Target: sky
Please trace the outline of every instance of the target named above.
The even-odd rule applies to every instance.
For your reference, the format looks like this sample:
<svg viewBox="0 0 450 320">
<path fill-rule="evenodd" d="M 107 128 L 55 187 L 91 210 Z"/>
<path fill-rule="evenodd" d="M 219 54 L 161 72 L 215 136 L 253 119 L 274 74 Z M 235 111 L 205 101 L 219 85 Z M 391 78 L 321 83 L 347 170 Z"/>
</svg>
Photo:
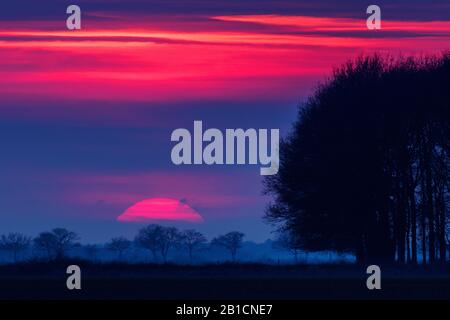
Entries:
<svg viewBox="0 0 450 320">
<path fill-rule="evenodd" d="M 200 230 L 209 238 L 234 230 L 245 232 L 246 239 L 259 242 L 272 237 L 274 228 L 263 221 L 264 211 L 271 198 L 262 194 L 262 178 L 256 165 L 212 166 L 175 166 L 171 161 L 171 132 L 179 127 L 193 130 L 193 120 L 202 120 L 205 128 L 279 128 L 282 135 L 286 135 L 296 117 L 297 107 L 311 95 L 319 83 L 325 81 L 339 64 L 363 54 L 379 53 L 392 56 L 434 54 L 450 49 L 450 1 L 366 1 L 230 0 L 161 0 L 157 1 L 81 0 L 71 2 L 55 0 L 17 0 L 1 2 L 0 8 L 0 233 L 23 232 L 33 236 L 42 231 L 61 226 L 77 232 L 84 243 L 105 241 L 115 236 L 133 237 L 139 228 L 153 222 Z M 81 7 L 82 30 L 66 30 L 66 7 L 75 3 Z M 371 3 L 381 7 L 381 30 L 368 30 L 366 9 Z"/>
</svg>

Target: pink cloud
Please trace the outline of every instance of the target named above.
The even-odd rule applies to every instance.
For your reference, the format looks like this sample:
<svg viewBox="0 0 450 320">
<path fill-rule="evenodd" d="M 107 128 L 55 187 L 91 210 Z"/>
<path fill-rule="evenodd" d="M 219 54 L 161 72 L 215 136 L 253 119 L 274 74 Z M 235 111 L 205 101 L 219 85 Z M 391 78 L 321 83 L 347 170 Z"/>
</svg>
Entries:
<svg viewBox="0 0 450 320">
<path fill-rule="evenodd" d="M 394 54 L 434 53 L 448 48 L 448 21 L 417 22 L 383 20 L 383 30 L 373 37 L 368 37 L 364 19 L 325 18 L 297 16 L 260 15 L 207 17 L 199 16 L 184 18 L 167 16 L 147 18 L 141 15 L 108 18 L 119 19 L 112 28 L 110 22 L 88 21 L 90 27 L 77 33 L 51 28 L 52 23 L 47 21 L 15 22 L 0 30 L 0 100 L 16 102 L 0 105 L 0 111 L 3 116 L 61 121 L 89 122 L 126 125 L 144 122 L 132 108 L 110 108 L 109 103 L 138 103 L 150 108 L 161 103 L 182 104 L 188 101 L 210 100 L 261 101 L 295 101 L 309 94 L 315 82 L 331 72 L 332 68 L 360 53 L 380 52 Z M 65 104 L 60 105 L 58 101 L 69 101 L 77 107 Z"/>
</svg>

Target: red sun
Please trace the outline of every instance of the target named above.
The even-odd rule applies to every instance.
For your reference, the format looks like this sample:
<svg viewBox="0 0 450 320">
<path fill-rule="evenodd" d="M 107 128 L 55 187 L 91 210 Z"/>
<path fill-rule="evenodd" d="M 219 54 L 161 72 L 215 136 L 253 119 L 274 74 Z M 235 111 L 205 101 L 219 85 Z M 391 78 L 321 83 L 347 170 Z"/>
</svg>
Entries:
<svg viewBox="0 0 450 320">
<path fill-rule="evenodd" d="M 198 223 L 203 221 L 201 215 L 184 202 L 175 199 L 165 198 L 150 198 L 139 202 L 126 209 L 117 219 L 118 221 L 125 222 L 144 222 L 154 220 L 172 220 L 194 222 Z"/>
</svg>

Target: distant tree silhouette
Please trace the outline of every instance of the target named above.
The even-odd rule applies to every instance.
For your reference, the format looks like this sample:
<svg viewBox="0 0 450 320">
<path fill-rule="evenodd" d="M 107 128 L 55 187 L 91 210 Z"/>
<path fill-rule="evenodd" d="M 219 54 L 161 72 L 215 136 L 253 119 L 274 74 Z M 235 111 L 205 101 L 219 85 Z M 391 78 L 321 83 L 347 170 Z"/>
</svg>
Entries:
<svg viewBox="0 0 450 320">
<path fill-rule="evenodd" d="M 176 227 L 166 227 L 154 224 L 148 226 L 139 230 L 138 234 L 135 239 L 136 244 L 151 251 L 153 255 L 155 261 L 157 261 L 157 254 L 160 253 L 162 257 L 164 262 L 167 262 L 167 256 L 170 249 L 175 246 L 180 242 L 180 234 Z"/>
<path fill-rule="evenodd" d="M 85 249 L 87 256 L 90 260 L 95 261 L 97 258 L 97 254 L 99 250 L 99 248 L 97 245 L 93 244 L 86 244 L 88 245 L 84 245 L 84 249 Z"/>
<path fill-rule="evenodd" d="M 177 246 L 180 242 L 180 234 L 177 228 L 173 227 L 162 227 L 162 234 L 160 240 L 160 251 L 163 258 L 164 263 L 168 262 L 167 261 L 168 251 L 169 253 L 170 248 Z"/>
<path fill-rule="evenodd" d="M 295 238 L 293 234 L 287 233 L 280 233 L 277 238 L 274 242 L 274 244 L 273 244 L 275 248 L 279 248 L 287 250 L 293 254 L 295 262 L 297 263 L 298 261 L 298 255 L 301 250 L 299 246 L 299 241 Z"/>
<path fill-rule="evenodd" d="M 122 260 L 123 253 L 130 248 L 131 245 L 131 241 L 123 237 L 116 237 L 111 239 L 109 243 L 106 244 L 106 248 L 117 253 L 118 257 L 117 255 L 118 260 Z"/>
<path fill-rule="evenodd" d="M 39 249 L 44 250 L 47 254 L 49 259 L 60 259 L 64 258 L 68 250 L 75 245 L 75 241 L 79 239 L 79 236 L 75 232 L 69 231 L 64 228 L 56 228 L 49 232 L 43 232 L 39 234 L 39 236 L 34 239 L 35 246 Z"/>
<path fill-rule="evenodd" d="M 157 257 L 160 247 L 160 239 L 162 231 L 161 226 L 154 224 L 145 227 L 139 230 L 138 234 L 135 238 L 135 243 L 139 246 L 146 249 L 150 250 L 152 253 L 154 261 L 157 261 Z"/>
<path fill-rule="evenodd" d="M 12 254 L 14 263 L 16 263 L 18 259 L 18 254 L 22 251 L 26 250 L 29 246 L 31 242 L 31 238 L 19 233 L 10 233 L 6 235 L 2 235 L 0 238 L 0 249 L 11 252 Z"/>
<path fill-rule="evenodd" d="M 238 249 L 242 247 L 243 237 L 244 239 L 244 234 L 240 232 L 234 231 L 217 237 L 212 240 L 212 245 L 221 246 L 228 250 L 230 252 L 232 261 L 236 261 L 236 254 Z"/>
<path fill-rule="evenodd" d="M 330 250 L 353 252 L 360 263 L 390 261 L 418 263 L 419 251 L 423 263 L 434 263 L 438 257 L 442 263 L 446 260 L 446 230 L 449 219 L 450 129 L 450 53 L 437 57 L 393 59 L 377 56 L 363 57 L 347 63 L 336 70 L 330 80 L 319 86 L 315 93 L 299 110 L 299 115 L 290 134 L 280 145 L 280 168 L 278 174 L 265 179 L 265 191 L 275 197 L 266 214 L 267 221 L 277 225 L 280 231 L 296 236 L 297 246 L 309 250 Z"/>
<path fill-rule="evenodd" d="M 55 242 L 55 238 L 53 234 L 49 232 L 42 232 L 34 240 L 35 247 L 40 250 L 42 250 L 46 252 L 48 259 L 52 259 L 55 258 L 55 254 L 54 249 L 56 245 Z"/>
<path fill-rule="evenodd" d="M 183 246 L 184 246 L 188 249 L 189 257 L 192 262 L 193 258 L 193 252 L 201 246 L 206 243 L 206 239 L 204 235 L 201 233 L 195 230 L 189 229 L 190 230 L 185 230 L 181 232 L 180 237 L 180 241 Z"/>
</svg>

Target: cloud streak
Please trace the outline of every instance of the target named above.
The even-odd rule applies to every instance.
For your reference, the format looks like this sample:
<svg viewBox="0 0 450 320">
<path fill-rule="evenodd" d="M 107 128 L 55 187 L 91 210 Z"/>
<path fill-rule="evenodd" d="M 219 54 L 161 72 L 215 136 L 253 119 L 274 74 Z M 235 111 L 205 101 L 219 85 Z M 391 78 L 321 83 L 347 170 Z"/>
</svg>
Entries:
<svg viewBox="0 0 450 320">
<path fill-rule="evenodd" d="M 186 16 L 169 25 L 163 16 L 154 19 L 140 15 L 121 18 L 122 22 L 111 27 L 111 22 L 88 21 L 89 28 L 75 32 L 51 29 L 52 22 L 16 23 L 0 31 L 0 96 L 5 101 L 30 99 L 36 107 L 57 100 L 82 101 L 148 103 L 149 108 L 154 103 L 182 103 L 187 100 L 222 100 L 226 98 L 243 101 L 261 101 L 281 99 L 288 96 L 297 99 L 319 78 L 330 71 L 332 67 L 346 60 L 355 51 L 364 48 L 364 52 L 413 53 L 417 54 L 436 52 L 448 48 L 450 21 L 434 21 L 420 22 L 383 20 L 383 31 L 375 33 L 365 30 L 365 19 L 337 18 L 327 18 L 300 16 L 262 15 L 204 16 L 198 15 Z M 100 106 L 91 105 L 90 109 L 97 110 L 85 116 L 94 118 L 96 114 L 109 113 L 104 119 L 122 118 L 109 116 L 114 110 L 102 110 Z M 5 114 L 14 114 L 14 109 L 7 110 L 9 105 L 1 105 Z M 44 110 L 39 117 L 46 117 Z"/>
</svg>

